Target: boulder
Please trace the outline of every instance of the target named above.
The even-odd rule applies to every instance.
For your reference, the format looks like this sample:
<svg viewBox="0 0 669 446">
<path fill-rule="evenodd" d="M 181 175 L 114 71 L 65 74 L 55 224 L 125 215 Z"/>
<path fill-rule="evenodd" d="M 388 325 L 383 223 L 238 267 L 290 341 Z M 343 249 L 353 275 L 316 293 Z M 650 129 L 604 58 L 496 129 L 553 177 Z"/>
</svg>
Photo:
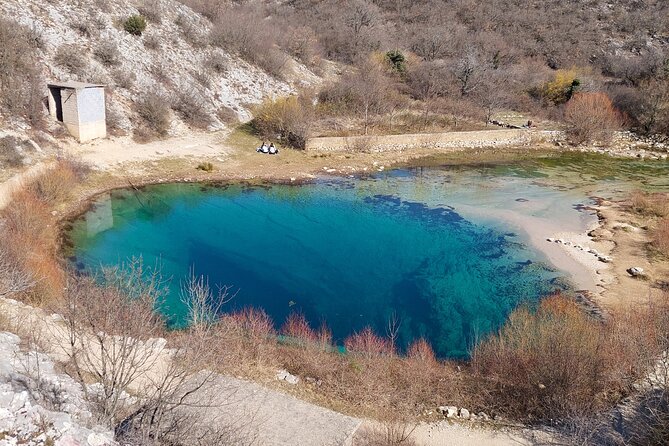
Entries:
<svg viewBox="0 0 669 446">
<path fill-rule="evenodd" d="M 456 406 L 439 406 L 439 411 L 448 418 L 452 418 L 456 416 L 457 416 L 458 410 Z"/>
<path fill-rule="evenodd" d="M 295 376 L 288 372 L 288 371 L 281 369 L 282 370 L 278 370 L 276 375 L 276 379 L 285 381 L 293 385 L 297 384 L 299 381 L 299 377 Z"/>
<path fill-rule="evenodd" d="M 626 270 L 632 277 L 638 277 L 645 276 L 644 269 L 640 267 L 632 267 Z"/>
<path fill-rule="evenodd" d="M 459 411 L 459 417 L 463 419 L 469 419 L 470 417 L 470 413 L 467 409 L 463 408 L 462 407 Z"/>
</svg>

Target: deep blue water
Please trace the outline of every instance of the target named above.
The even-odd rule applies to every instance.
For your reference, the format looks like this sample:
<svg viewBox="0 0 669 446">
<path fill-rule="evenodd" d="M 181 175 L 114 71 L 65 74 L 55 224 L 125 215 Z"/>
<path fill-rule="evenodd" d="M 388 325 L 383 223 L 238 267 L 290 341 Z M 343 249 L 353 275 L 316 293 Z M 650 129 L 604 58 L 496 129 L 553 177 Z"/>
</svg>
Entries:
<svg viewBox="0 0 669 446">
<path fill-rule="evenodd" d="M 191 270 L 208 277 L 212 285 L 228 285 L 237 296 L 223 308 L 227 311 L 249 306 L 264 308 L 279 327 L 291 311 L 302 312 L 315 329 L 325 321 L 338 341 L 368 325 L 384 336 L 388 321 L 394 314 L 401 321 L 399 343 L 401 347 L 420 337 L 428 339 L 440 357 L 465 357 L 474 340 L 500 327 L 509 313 L 522 302 L 531 302 L 565 285 L 561 275 L 543 262 L 543 257 L 525 244 L 521 236 L 511 228 L 490 218 L 466 219 L 458 210 L 458 206 L 512 209 L 551 218 L 551 213 L 573 213 L 574 222 L 582 218 L 575 206 L 588 203 L 587 198 L 536 184 L 536 176 L 511 173 L 433 169 L 395 171 L 367 179 L 323 180 L 302 186 L 276 185 L 269 186 L 176 184 L 149 186 L 138 191 L 120 190 L 102 197 L 86 215 L 75 222 L 70 235 L 75 245 L 72 261 L 81 268 L 94 269 L 102 265 L 113 265 L 141 254 L 145 265 L 160 264 L 163 276 L 170 279 L 170 291 L 162 310 L 175 326 L 184 321 L 184 307 L 179 298 L 180 284 Z"/>
</svg>

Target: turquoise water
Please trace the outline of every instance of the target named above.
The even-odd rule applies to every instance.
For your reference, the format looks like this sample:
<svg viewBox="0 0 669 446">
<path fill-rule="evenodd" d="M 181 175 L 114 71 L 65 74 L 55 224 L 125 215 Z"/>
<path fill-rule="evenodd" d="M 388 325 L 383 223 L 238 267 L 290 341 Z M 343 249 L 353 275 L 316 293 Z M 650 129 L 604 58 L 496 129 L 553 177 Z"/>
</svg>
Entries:
<svg viewBox="0 0 669 446">
<path fill-rule="evenodd" d="M 314 328 L 326 322 L 338 341 L 368 325 L 384 336 L 390 318 L 400 319 L 399 342 L 400 348 L 420 337 L 428 339 L 440 357 L 465 357 L 474 340 L 500 327 L 511 310 L 523 302 L 532 302 L 557 289 L 569 288 L 564 276 L 546 263 L 541 253 L 527 246 L 522 233 L 495 217 L 494 209 L 562 221 L 566 229 L 578 229 L 594 217 L 583 207 L 592 202 L 581 190 L 545 186 L 540 180 L 554 179 L 553 166 L 532 165 L 398 170 L 363 179 L 321 180 L 302 186 L 278 185 L 265 186 L 176 184 L 149 186 L 138 191 L 118 190 L 100 198 L 93 208 L 74 224 L 69 234 L 75 246 L 71 260 L 78 268 L 88 270 L 142 256 L 145 265 L 160 264 L 163 276 L 169 279 L 169 293 L 161 311 L 176 325 L 184 322 L 184 306 L 180 300 L 179 286 L 190 270 L 208 277 L 212 285 L 228 285 L 235 297 L 223 307 L 225 312 L 249 306 L 264 308 L 279 327 L 291 312 L 302 312 Z"/>
</svg>

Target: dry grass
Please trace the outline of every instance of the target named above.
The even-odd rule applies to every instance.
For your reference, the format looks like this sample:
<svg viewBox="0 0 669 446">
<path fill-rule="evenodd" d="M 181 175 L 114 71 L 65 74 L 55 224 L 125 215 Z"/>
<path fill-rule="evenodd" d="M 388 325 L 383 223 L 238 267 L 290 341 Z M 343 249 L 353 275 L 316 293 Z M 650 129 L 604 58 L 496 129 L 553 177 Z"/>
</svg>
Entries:
<svg viewBox="0 0 669 446">
<path fill-rule="evenodd" d="M 658 222 L 657 227 L 653 231 L 653 244 L 656 249 L 666 257 L 669 257 L 669 218 L 664 218 Z"/>
<path fill-rule="evenodd" d="M 72 162 L 60 159 L 55 168 L 50 171 L 49 174 L 38 177 L 29 187 L 39 200 L 50 205 L 63 201 L 70 197 L 72 190 L 79 178 L 77 178 L 77 170 L 78 166 Z"/>
<path fill-rule="evenodd" d="M 633 212 L 644 216 L 657 217 L 664 217 L 669 215 L 669 196 L 666 194 L 658 193 L 652 194 L 637 190 L 632 192 L 630 199 L 630 207 Z"/>
<path fill-rule="evenodd" d="M 72 191 L 88 172 L 86 167 L 74 161 L 62 159 L 58 161 L 55 167 L 39 177 L 15 194 L 11 203 L 0 215 L 4 223 L 1 228 L 5 248 L 16 264 L 35 280 L 34 285 L 22 293 L 24 299 L 39 304 L 56 299 L 62 295 L 66 277 L 61 267 L 58 251 L 58 235 L 55 217 L 50 213 L 53 206 L 69 198 Z"/>
</svg>

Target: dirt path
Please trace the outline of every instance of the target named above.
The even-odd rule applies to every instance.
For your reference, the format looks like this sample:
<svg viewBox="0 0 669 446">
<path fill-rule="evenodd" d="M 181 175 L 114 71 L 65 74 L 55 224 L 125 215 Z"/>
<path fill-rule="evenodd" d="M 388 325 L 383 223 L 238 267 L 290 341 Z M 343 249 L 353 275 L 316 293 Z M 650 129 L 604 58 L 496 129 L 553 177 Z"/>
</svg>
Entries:
<svg viewBox="0 0 669 446">
<path fill-rule="evenodd" d="M 191 135 L 150 142 L 145 144 L 140 144 L 127 137 L 95 140 L 84 144 L 71 143 L 64 148 L 77 158 L 98 168 L 106 170 L 124 165 L 145 161 L 153 161 L 163 158 L 205 158 L 218 157 L 222 160 L 229 155 L 229 150 L 222 144 L 230 132 L 215 132 L 213 133 L 195 133 Z"/>
<path fill-rule="evenodd" d="M 17 190 L 24 184 L 35 178 L 50 167 L 53 164 L 49 162 L 41 162 L 32 166 L 26 170 L 12 177 L 4 182 L 0 183 L 0 210 L 5 208 L 11 201 L 13 193 Z"/>
</svg>

